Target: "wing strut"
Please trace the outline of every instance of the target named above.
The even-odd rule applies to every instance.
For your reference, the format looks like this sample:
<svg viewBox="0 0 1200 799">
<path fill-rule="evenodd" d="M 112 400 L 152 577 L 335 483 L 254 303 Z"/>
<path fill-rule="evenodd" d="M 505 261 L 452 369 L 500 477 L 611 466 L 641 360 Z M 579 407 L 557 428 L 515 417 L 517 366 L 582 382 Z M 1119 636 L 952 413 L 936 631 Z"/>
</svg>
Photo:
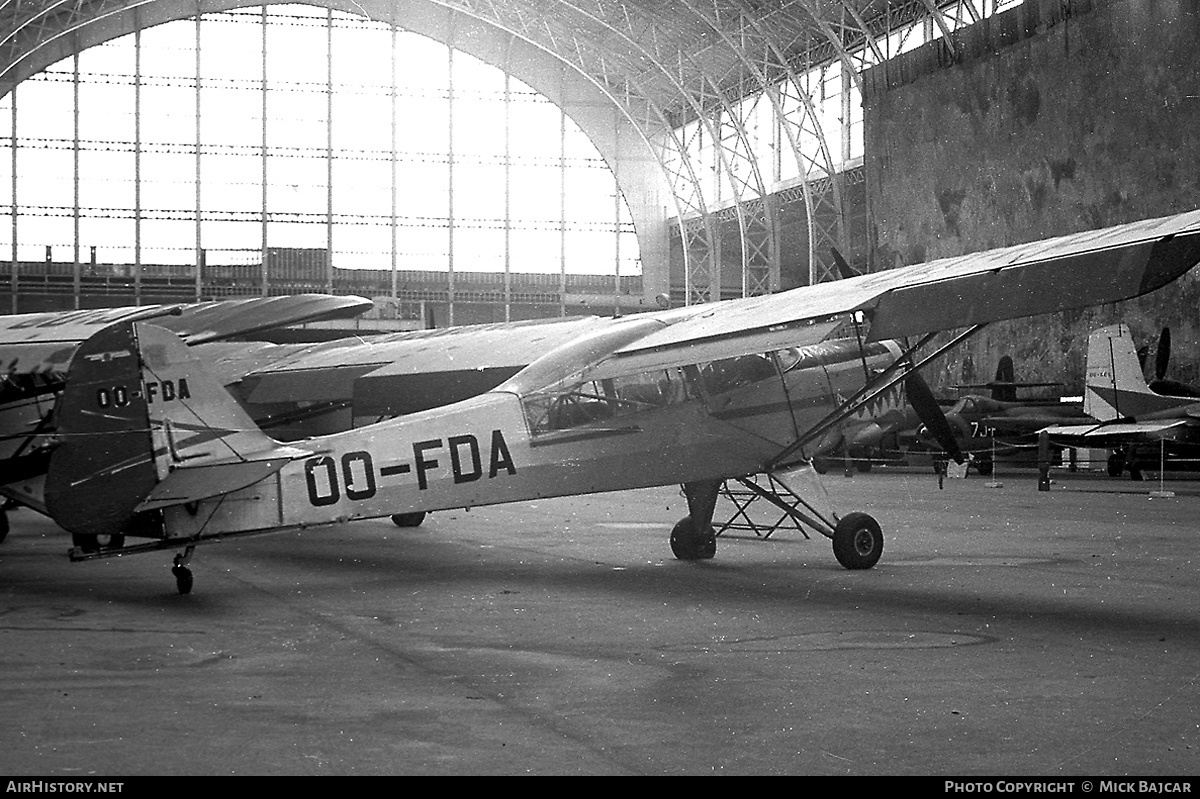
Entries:
<svg viewBox="0 0 1200 799">
<path fill-rule="evenodd" d="M 914 345 L 905 350 L 898 359 L 861 388 L 839 408 L 834 410 L 802 436 L 765 464 L 765 470 L 770 472 L 787 462 L 804 447 L 853 414 L 903 381 L 910 375 L 976 334 L 987 325 L 982 322 L 967 329 L 914 365 L 910 365 L 910 359 L 917 350 L 930 343 L 937 333 L 927 333 Z"/>
</svg>

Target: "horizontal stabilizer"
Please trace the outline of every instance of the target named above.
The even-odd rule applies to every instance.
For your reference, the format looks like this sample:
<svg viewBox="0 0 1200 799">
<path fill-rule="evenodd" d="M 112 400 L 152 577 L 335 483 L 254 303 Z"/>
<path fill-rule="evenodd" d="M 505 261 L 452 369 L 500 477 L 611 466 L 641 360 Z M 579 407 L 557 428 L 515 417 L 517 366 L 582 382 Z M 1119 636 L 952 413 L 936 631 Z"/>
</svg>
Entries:
<svg viewBox="0 0 1200 799">
<path fill-rule="evenodd" d="M 270 459 L 178 468 L 157 485 L 134 510 L 139 512 L 195 502 L 239 490 L 268 477 L 282 469 L 293 458 L 289 456 Z"/>
</svg>

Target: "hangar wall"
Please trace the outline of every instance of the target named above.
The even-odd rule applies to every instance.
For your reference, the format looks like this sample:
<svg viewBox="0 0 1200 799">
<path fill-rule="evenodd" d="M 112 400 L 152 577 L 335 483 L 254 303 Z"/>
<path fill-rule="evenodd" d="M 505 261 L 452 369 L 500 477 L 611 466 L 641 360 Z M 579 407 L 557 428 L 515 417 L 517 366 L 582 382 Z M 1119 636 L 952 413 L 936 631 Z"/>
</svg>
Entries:
<svg viewBox="0 0 1200 799">
<path fill-rule="evenodd" d="M 950 64 L 945 47 L 935 42 L 868 72 L 864 84 L 866 169 L 871 218 L 868 243 L 873 268 L 917 262 L 1200 208 L 1200 63 L 1194 56 L 1200 36 L 1200 5 L 1191 0 L 1026 0 L 1025 5 L 969 28 L 959 36 L 959 60 Z M 938 385 L 989 380 L 1001 355 L 1013 355 L 1019 380 L 1064 381 L 1067 394 L 1082 391 L 1087 335 L 1094 326 L 1128 321 L 1137 340 L 1153 346 L 1163 325 L 1172 327 L 1171 378 L 1200 383 L 1200 277 L 1193 273 L 1159 292 L 1127 303 L 994 325 L 946 360 L 940 373 L 929 377 Z"/>
</svg>

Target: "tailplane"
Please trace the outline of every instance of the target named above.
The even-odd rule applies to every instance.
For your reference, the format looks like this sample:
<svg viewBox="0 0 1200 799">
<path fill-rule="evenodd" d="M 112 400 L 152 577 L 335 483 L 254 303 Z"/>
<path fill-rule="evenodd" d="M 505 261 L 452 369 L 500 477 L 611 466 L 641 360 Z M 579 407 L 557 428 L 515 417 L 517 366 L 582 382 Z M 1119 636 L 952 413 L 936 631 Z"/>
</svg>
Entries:
<svg viewBox="0 0 1200 799">
<path fill-rule="evenodd" d="M 74 356 L 58 411 L 58 445 L 51 456 L 46 485 L 48 513 L 63 527 L 72 533 L 110 535 L 144 529 L 138 515 L 172 505 L 191 503 L 237 490 L 265 478 L 305 451 L 282 446 L 264 434 L 185 344 L 173 333 L 149 323 L 121 322 L 101 330 L 81 345 Z"/>
<path fill-rule="evenodd" d="M 1090 334 L 1087 360 L 1084 412 L 1102 422 L 1139 417 L 1181 405 L 1181 400 L 1161 396 L 1150 389 L 1146 382 L 1129 327 L 1123 323 L 1096 329 Z"/>
</svg>

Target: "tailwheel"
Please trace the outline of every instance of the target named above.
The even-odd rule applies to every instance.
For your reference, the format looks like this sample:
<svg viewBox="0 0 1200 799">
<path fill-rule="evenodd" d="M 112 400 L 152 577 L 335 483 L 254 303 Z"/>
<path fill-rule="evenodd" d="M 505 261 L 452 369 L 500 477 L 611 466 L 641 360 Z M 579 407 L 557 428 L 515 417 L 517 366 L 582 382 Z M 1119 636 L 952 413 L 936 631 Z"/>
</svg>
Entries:
<svg viewBox="0 0 1200 799">
<path fill-rule="evenodd" d="M 186 595 L 190 593 L 192 589 L 194 580 L 193 575 L 187 564 L 190 560 L 194 551 L 194 546 L 189 546 L 185 551 L 176 555 L 173 561 L 172 573 L 176 580 L 178 593 L 182 595 Z"/>
<path fill-rule="evenodd" d="M 193 587 L 194 579 L 192 572 L 188 567 L 180 565 L 176 565 L 172 567 L 172 573 L 176 580 L 178 593 L 182 595 L 186 595 L 190 593 Z"/>
<path fill-rule="evenodd" d="M 426 512 L 413 512 L 411 513 L 405 513 L 395 514 L 391 516 L 391 520 L 396 526 L 403 527 L 416 527 L 422 524 L 426 516 Z"/>
<path fill-rule="evenodd" d="M 695 560 L 710 559 L 715 556 L 716 546 L 716 535 L 712 526 L 708 525 L 698 528 L 689 515 L 680 520 L 674 527 L 670 536 L 670 545 L 675 557 L 682 560 Z"/>
<path fill-rule="evenodd" d="M 833 547 L 835 556 L 839 563 L 847 569 L 868 569 L 874 566 L 880 558 L 883 548 L 883 538 L 880 527 L 874 518 L 865 513 L 855 512 L 847 515 L 838 522 L 833 532 Z"/>
</svg>

